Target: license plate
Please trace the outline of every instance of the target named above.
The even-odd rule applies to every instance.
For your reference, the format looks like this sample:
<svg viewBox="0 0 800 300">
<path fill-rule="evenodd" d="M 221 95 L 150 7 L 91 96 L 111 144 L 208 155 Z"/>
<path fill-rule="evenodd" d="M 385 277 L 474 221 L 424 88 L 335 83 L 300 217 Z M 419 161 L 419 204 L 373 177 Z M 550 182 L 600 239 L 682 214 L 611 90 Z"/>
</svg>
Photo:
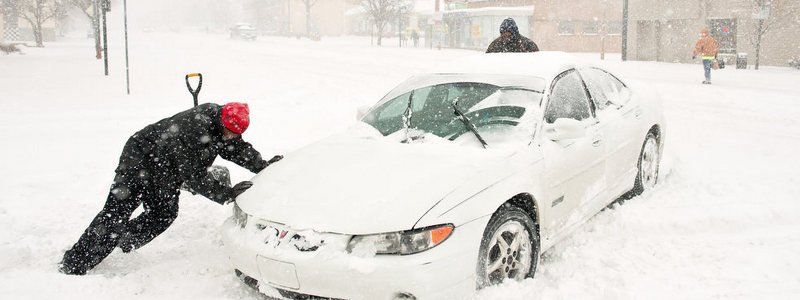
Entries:
<svg viewBox="0 0 800 300">
<path fill-rule="evenodd" d="M 297 277 L 295 265 L 291 263 L 276 260 L 261 256 L 257 256 L 257 263 L 262 280 L 274 285 L 295 289 L 299 289 L 299 282 Z"/>
</svg>

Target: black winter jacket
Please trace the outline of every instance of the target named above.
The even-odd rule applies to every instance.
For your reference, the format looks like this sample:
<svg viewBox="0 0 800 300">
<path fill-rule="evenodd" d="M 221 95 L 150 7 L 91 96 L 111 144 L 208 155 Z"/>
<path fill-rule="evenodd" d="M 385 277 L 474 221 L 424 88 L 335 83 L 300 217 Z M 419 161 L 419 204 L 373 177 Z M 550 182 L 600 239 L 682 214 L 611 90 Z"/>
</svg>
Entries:
<svg viewBox="0 0 800 300">
<path fill-rule="evenodd" d="M 214 179 L 207 171 L 218 155 L 257 174 L 264 169 L 268 164 L 254 148 L 240 137 L 227 141 L 223 140 L 223 129 L 220 119 L 221 105 L 207 103 L 187 110 L 148 126 L 131 136 L 124 149 L 116 172 L 124 178 L 137 180 L 154 188 L 178 189 L 184 182 L 195 191 L 208 198 L 221 204 L 234 198 L 233 189 Z"/>
<path fill-rule="evenodd" d="M 486 53 L 495 53 L 518 52 L 535 52 L 539 51 L 538 46 L 531 40 L 526 37 L 519 34 L 514 34 L 510 39 L 504 39 L 503 37 L 499 37 L 492 42 L 488 47 Z"/>
</svg>

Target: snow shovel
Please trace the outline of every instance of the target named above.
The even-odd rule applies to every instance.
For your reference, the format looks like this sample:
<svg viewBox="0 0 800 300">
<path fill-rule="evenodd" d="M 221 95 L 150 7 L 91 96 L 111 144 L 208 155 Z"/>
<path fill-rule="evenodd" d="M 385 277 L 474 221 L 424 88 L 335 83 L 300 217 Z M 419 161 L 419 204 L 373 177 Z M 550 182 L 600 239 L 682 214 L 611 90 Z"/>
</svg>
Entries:
<svg viewBox="0 0 800 300">
<path fill-rule="evenodd" d="M 198 106 L 198 98 L 202 85 L 203 81 L 203 77 L 201 73 L 191 73 L 184 76 L 187 88 L 193 97 L 193 101 L 194 107 Z M 216 165 L 212 165 L 208 170 L 212 177 L 218 181 L 229 187 L 232 186 L 230 177 L 230 173 L 227 167 Z M 188 79 L 192 77 L 198 77 L 199 79 L 197 87 L 193 88 Z M 184 182 L 181 188 L 192 193 L 196 195 L 198 193 L 193 190 Z"/>
<path fill-rule="evenodd" d="M 203 79 L 203 77 L 201 73 L 190 73 L 186 75 L 185 74 L 185 79 L 186 85 L 190 93 L 193 97 L 193 100 L 194 106 L 198 106 L 198 98 L 200 91 L 202 87 Z M 193 77 L 198 77 L 199 79 L 198 84 L 196 89 L 191 86 L 189 79 L 189 78 Z"/>
</svg>

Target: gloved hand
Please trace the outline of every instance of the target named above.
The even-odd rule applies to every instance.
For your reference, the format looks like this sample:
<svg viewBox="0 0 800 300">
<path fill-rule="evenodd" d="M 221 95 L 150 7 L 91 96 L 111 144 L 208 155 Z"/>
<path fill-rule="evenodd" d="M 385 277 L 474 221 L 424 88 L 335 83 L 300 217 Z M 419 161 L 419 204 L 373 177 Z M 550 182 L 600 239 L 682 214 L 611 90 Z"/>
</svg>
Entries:
<svg viewBox="0 0 800 300">
<path fill-rule="evenodd" d="M 230 201 L 226 202 L 227 203 L 231 202 L 241 194 L 251 187 L 253 183 L 249 181 L 243 181 L 238 183 L 232 187 L 234 192 L 233 197 Z"/>
<path fill-rule="evenodd" d="M 267 166 L 268 166 L 276 162 L 281 160 L 284 157 L 281 155 L 277 155 L 267 161 Z"/>
</svg>

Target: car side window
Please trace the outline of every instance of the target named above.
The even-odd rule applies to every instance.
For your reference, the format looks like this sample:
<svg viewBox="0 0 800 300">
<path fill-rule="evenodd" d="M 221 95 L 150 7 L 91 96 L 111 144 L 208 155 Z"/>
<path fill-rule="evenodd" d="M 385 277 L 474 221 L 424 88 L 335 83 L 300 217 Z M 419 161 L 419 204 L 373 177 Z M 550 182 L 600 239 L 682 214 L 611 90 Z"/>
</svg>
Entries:
<svg viewBox="0 0 800 300">
<path fill-rule="evenodd" d="M 558 77 L 553 85 L 550 97 L 545 112 L 545 121 L 548 123 L 554 123 L 557 118 L 568 118 L 578 120 L 583 120 L 591 117 L 591 110 L 589 102 L 590 101 L 580 77 L 576 70 L 570 70 Z"/>
<path fill-rule="evenodd" d="M 587 85 L 589 91 L 596 106 L 597 110 L 601 110 L 612 104 L 622 106 L 626 104 L 630 98 L 630 91 L 624 84 L 611 74 L 601 69 L 595 68 L 589 68 L 580 71 Z"/>
<path fill-rule="evenodd" d="M 579 71 L 586 84 L 593 102 L 597 111 L 602 111 L 610 105 L 607 92 L 613 84 L 609 82 L 605 72 L 595 68 L 583 69 Z"/>
</svg>

